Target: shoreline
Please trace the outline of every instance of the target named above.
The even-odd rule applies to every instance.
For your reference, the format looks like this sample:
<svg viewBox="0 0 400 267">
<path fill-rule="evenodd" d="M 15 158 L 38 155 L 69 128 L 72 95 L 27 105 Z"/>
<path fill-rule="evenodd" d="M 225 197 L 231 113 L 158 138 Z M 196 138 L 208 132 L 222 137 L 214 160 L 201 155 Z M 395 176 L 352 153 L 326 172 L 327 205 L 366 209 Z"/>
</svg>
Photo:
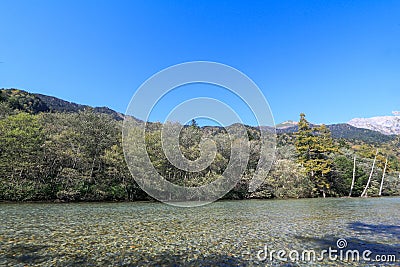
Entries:
<svg viewBox="0 0 400 267">
<path fill-rule="evenodd" d="M 66 201 L 48 200 L 26 201 L 16 201 L 0 200 L 0 205 L 3 204 L 76 204 L 97 203 L 102 204 L 133 203 L 158 203 L 162 204 L 163 202 L 155 200 L 146 200 L 128 201 L 122 200 L 124 201 L 109 201 L 111 200 L 104 201 L 98 200 L 88 201 L 82 200 L 84 201 Z M 243 201 L 273 201 L 280 200 L 278 201 L 290 200 L 294 200 L 317 199 L 368 199 L 375 198 L 373 199 L 384 198 L 393 198 L 400 197 L 400 195 L 392 195 L 390 196 L 379 196 L 357 197 L 338 197 L 330 196 L 325 198 L 319 197 L 295 198 L 260 198 L 238 199 L 222 199 L 209 203 L 220 202 Z"/>
</svg>

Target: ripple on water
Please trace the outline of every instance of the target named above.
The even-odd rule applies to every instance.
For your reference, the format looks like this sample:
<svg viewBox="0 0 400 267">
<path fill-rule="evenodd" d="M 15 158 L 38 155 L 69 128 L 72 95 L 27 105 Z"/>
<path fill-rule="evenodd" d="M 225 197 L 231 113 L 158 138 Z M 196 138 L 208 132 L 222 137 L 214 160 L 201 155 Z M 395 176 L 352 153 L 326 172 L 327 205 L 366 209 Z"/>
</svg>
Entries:
<svg viewBox="0 0 400 267">
<path fill-rule="evenodd" d="M 112 265 L 121 266 L 176 265 L 199 266 L 252 266 L 257 264 L 272 266 L 366 266 L 366 262 L 338 262 L 326 260 L 322 262 L 305 262 L 259 261 L 256 256 L 258 251 L 267 245 L 269 249 L 299 250 L 314 249 L 318 251 L 329 247 L 336 248 L 336 239 L 347 238 L 349 248 L 368 249 L 377 253 L 398 253 L 400 246 L 400 231 L 398 210 L 400 206 L 400 198 L 380 198 L 378 199 L 324 199 L 245 201 L 223 201 L 202 207 L 188 209 L 173 207 L 158 203 L 82 203 L 60 204 L 1 204 L 0 231 L 0 266 L 11 266 L 40 265 L 67 266 L 76 265 L 99 266 Z M 399 262 L 391 264 L 396 266 Z"/>
</svg>

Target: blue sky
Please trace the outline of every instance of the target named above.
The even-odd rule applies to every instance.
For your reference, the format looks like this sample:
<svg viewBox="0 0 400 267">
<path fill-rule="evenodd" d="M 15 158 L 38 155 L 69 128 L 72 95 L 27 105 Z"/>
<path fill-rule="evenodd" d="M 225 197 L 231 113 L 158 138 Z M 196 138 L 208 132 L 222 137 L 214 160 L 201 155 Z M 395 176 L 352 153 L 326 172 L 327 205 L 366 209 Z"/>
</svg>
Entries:
<svg viewBox="0 0 400 267">
<path fill-rule="evenodd" d="M 309 120 L 315 123 L 330 123 L 345 122 L 355 117 L 369 117 L 377 115 L 390 115 L 393 110 L 400 110 L 400 1 L 169 1 L 4 1 L 0 1 L 0 87 L 12 87 L 55 96 L 69 101 L 96 106 L 107 106 L 120 112 L 124 112 L 134 92 L 147 78 L 164 68 L 183 62 L 198 60 L 214 61 L 230 65 L 248 75 L 262 90 L 270 105 L 277 123 L 287 120 L 297 120 L 300 112 L 306 113 Z M 161 120 L 169 106 L 173 106 L 177 98 L 165 98 L 165 104 L 153 118 Z M 205 96 L 211 91 L 210 87 L 182 93 L 179 97 Z M 212 96 L 229 102 L 231 97 L 220 91 Z M 252 124 L 252 120 L 243 108 L 243 121 Z"/>
</svg>

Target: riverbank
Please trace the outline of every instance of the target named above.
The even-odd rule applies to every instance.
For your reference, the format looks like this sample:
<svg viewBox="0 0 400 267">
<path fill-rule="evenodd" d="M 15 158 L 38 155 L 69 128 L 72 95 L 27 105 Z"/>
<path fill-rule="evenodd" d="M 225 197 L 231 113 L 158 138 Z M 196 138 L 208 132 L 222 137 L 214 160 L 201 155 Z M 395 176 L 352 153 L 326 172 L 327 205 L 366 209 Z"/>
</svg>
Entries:
<svg viewBox="0 0 400 267">
<path fill-rule="evenodd" d="M 0 204 L 58 204 L 87 203 L 102 203 L 106 204 L 108 203 L 112 204 L 123 203 L 163 203 L 157 200 L 139 200 L 135 201 L 117 200 L 112 201 L 108 200 L 106 201 L 98 200 L 76 201 L 62 201 L 57 199 L 55 200 L 40 200 L 34 201 L 30 200 L 26 201 L 18 201 L 0 200 Z M 215 201 L 218 202 L 241 201 L 276 201 L 291 200 L 314 199 L 323 199 L 325 198 L 319 197 L 311 197 L 309 198 L 267 198 L 263 199 L 261 198 L 239 199 L 222 199 Z M 396 198 L 400 196 L 395 195 L 390 196 L 377 196 L 355 197 L 350 197 L 346 196 L 340 197 L 326 197 L 325 199 L 358 199 L 379 198 Z"/>
</svg>

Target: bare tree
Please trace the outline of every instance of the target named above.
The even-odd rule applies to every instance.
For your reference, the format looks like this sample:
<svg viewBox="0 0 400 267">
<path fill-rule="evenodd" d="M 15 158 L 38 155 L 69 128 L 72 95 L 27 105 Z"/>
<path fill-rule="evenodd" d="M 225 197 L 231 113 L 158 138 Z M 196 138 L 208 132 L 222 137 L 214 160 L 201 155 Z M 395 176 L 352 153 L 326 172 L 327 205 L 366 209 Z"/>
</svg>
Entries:
<svg viewBox="0 0 400 267">
<path fill-rule="evenodd" d="M 350 198 L 351 196 L 354 185 L 355 181 L 356 167 L 356 155 L 354 155 L 354 159 L 353 172 L 353 176 L 350 190 L 349 195 Z"/>
<path fill-rule="evenodd" d="M 383 185 L 385 174 L 387 168 L 388 158 L 386 158 L 385 166 L 384 169 L 381 182 L 380 186 L 379 195 L 380 196 L 381 196 Z"/>
<path fill-rule="evenodd" d="M 378 153 L 378 148 L 376 151 L 375 157 L 373 163 L 373 164 L 370 175 L 369 174 L 369 178 L 364 190 L 361 195 L 361 197 L 366 197 L 367 195 L 367 190 L 371 181 L 372 176 L 373 174 L 376 161 Z"/>
</svg>

